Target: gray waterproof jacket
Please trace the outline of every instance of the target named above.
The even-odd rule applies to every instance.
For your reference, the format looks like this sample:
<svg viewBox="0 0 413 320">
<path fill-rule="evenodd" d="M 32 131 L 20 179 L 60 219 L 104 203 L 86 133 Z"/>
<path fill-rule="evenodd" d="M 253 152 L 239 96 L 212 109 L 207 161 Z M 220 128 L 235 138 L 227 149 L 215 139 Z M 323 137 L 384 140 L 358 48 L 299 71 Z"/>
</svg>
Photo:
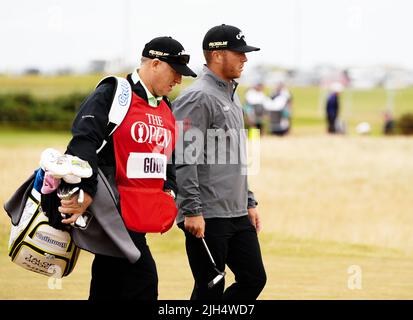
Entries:
<svg viewBox="0 0 413 320">
<path fill-rule="evenodd" d="M 221 79 L 205 66 L 203 74 L 172 103 L 172 109 L 177 121 L 179 133 L 175 151 L 175 157 L 177 184 L 179 189 L 177 200 L 179 211 L 176 223 L 183 221 L 185 215 L 202 215 L 206 218 L 217 218 L 239 217 L 247 214 L 247 208 L 255 207 L 257 203 L 252 192 L 248 191 L 246 152 L 246 137 L 244 126 L 242 107 L 238 96 L 235 92 L 237 85 L 236 81 L 228 82 Z"/>
</svg>

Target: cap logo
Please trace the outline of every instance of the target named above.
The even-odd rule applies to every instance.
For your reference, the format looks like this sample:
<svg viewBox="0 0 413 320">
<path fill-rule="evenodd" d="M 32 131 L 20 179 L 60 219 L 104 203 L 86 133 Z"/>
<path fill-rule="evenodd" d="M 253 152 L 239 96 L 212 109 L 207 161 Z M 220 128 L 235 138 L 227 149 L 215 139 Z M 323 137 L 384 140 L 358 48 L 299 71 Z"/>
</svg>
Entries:
<svg viewBox="0 0 413 320">
<path fill-rule="evenodd" d="M 242 32 L 241 30 L 236 36 L 236 39 L 241 40 L 239 39 L 244 39 L 245 37 L 243 33 Z"/>
<path fill-rule="evenodd" d="M 170 53 L 165 53 L 160 51 L 154 50 L 149 50 L 149 55 L 158 57 L 161 56 L 168 56 L 169 54 Z"/>
<path fill-rule="evenodd" d="M 208 46 L 210 47 L 208 48 L 213 48 L 226 47 L 228 45 L 228 41 L 218 41 L 216 42 L 209 42 Z"/>
</svg>

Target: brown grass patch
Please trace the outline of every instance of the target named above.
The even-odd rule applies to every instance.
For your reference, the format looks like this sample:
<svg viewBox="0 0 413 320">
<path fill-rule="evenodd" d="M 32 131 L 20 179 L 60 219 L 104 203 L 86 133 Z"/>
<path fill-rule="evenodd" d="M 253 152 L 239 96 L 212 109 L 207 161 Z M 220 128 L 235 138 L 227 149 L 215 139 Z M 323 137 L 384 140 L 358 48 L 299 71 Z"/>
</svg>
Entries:
<svg viewBox="0 0 413 320">
<path fill-rule="evenodd" d="M 375 138 L 316 136 L 318 137 L 289 137 L 282 139 L 264 137 L 261 141 L 261 169 L 258 175 L 250 177 L 250 187 L 256 194 L 263 219 L 265 232 L 275 231 L 303 238 L 365 244 L 411 250 L 413 245 L 413 210 L 412 206 L 413 192 L 411 185 L 413 178 L 413 139 L 400 137 L 396 138 Z"/>
<path fill-rule="evenodd" d="M 267 285 L 260 298 L 265 299 L 411 299 L 413 295 L 413 260 L 411 255 L 413 242 L 413 211 L 411 207 L 413 172 L 413 139 L 399 137 L 385 138 L 334 137 L 321 135 L 317 136 L 293 136 L 284 138 L 264 137 L 261 142 L 261 166 L 259 175 L 250 176 L 250 187 L 256 194 L 264 226 L 260 239 L 268 277 Z M 4 214 L 0 214 L 0 284 L 0 299 L 87 299 L 90 279 L 90 266 L 92 255 L 83 252 L 74 272 L 62 281 L 62 290 L 50 290 L 47 278 L 27 271 L 12 264 L 6 252 L 9 229 L 9 218 Z M 193 286 L 192 277 L 185 254 L 183 233 L 175 228 L 164 235 L 149 236 L 149 243 L 158 266 L 160 299 L 188 299 Z M 41 151 L 47 147 L 54 147 L 64 152 L 66 142 L 63 138 L 61 143 L 46 141 L 36 145 L 0 146 L 0 202 L 4 202 L 18 186 L 37 166 Z M 347 287 L 348 275 L 347 270 L 350 265 L 359 265 L 363 272 L 363 290 L 351 290 Z M 234 279 L 230 272 L 227 278 L 227 285 Z"/>
</svg>

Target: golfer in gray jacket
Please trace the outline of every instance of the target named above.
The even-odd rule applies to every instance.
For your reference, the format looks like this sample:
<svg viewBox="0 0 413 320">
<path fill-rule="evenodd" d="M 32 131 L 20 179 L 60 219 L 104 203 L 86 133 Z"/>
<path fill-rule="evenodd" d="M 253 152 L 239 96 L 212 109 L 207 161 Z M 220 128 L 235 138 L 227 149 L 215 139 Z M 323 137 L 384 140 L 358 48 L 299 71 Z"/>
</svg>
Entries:
<svg viewBox="0 0 413 320">
<path fill-rule="evenodd" d="M 180 136 L 176 148 L 176 169 L 179 192 L 177 200 L 179 211 L 177 219 L 178 226 L 186 233 L 186 251 L 195 282 L 191 299 L 256 299 L 267 282 L 257 234 L 260 230 L 261 224 L 253 193 L 248 190 L 246 163 L 243 153 L 245 146 L 244 123 L 241 103 L 235 91 L 238 83 L 233 79 L 239 78 L 247 60 L 245 52 L 259 51 L 259 48 L 248 46 L 240 29 L 229 25 L 220 25 L 210 29 L 206 34 L 203 41 L 203 48 L 206 61 L 203 74 L 173 102 L 173 111 L 181 130 Z M 223 275 L 226 264 L 235 275 L 235 282 L 224 291 L 225 281 L 215 282 L 217 272 Z M 207 243 L 211 256 L 205 248 L 201 238 Z"/>
</svg>

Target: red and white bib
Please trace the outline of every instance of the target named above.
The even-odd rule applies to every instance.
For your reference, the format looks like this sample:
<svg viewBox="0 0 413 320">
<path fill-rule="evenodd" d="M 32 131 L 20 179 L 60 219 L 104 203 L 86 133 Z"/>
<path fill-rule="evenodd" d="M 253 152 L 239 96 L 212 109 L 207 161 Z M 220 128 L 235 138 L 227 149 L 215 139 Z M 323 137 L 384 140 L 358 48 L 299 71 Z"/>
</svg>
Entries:
<svg viewBox="0 0 413 320">
<path fill-rule="evenodd" d="M 163 186 L 166 179 L 167 162 L 171 155 L 175 145 L 175 119 L 166 102 L 162 101 L 158 107 L 152 107 L 143 99 L 133 93 L 131 105 L 126 116 L 113 135 L 114 148 L 116 161 L 116 181 L 119 193 L 122 216 L 128 229 L 138 232 L 166 232 L 172 225 L 177 213 L 177 209 L 173 198 L 163 191 Z"/>
</svg>

